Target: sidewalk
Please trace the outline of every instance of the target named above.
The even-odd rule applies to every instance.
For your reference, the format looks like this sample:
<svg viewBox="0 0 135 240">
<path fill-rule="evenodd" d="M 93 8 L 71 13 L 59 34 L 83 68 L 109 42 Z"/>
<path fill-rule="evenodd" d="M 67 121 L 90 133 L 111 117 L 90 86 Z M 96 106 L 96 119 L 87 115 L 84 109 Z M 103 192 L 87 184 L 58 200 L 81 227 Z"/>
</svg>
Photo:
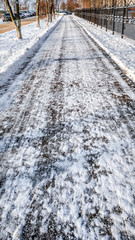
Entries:
<svg viewBox="0 0 135 240">
<path fill-rule="evenodd" d="M 134 81 L 135 81 L 135 41 L 128 38 L 127 37 L 121 38 L 120 34 L 116 33 L 113 36 L 112 33 L 109 29 L 107 32 L 106 32 L 104 28 L 97 27 L 97 26 L 92 24 L 85 20 L 74 16 L 74 20 L 78 22 L 77 23 L 83 27 L 83 28 L 87 33 L 102 49 L 106 51 L 106 52 L 116 63 L 123 71 L 124 74 Z"/>
<path fill-rule="evenodd" d="M 134 180 L 135 138 L 134 123 L 134 108 L 135 96 L 133 83 L 126 82 L 121 73 L 120 69 L 115 67 L 111 60 L 75 22 L 72 16 L 64 16 L 61 21 L 49 30 L 47 39 L 45 34 L 36 42 L 37 52 L 33 57 L 25 58 L 29 52 L 33 53 L 31 48 L 23 55 L 24 68 L 20 65 L 16 74 L 0 88 L 0 153 L 1 163 L 0 174 L 1 178 L 0 201 L 1 210 L 0 229 L 1 239 L 24 240 L 38 239 L 57 240 L 105 240 L 114 239 L 121 240 L 134 239 L 135 233 L 134 222 L 135 218 L 134 197 L 135 187 Z M 39 33 L 34 23 L 23 28 L 27 28 L 26 35 L 22 41 L 15 38 L 15 32 L 7 41 L 18 44 L 14 49 L 18 54 L 19 45 L 33 40 L 29 37 Z M 7 71 L 12 72 L 14 67 L 10 66 Z M 4 52 L 4 48 L 0 50 Z"/>
</svg>

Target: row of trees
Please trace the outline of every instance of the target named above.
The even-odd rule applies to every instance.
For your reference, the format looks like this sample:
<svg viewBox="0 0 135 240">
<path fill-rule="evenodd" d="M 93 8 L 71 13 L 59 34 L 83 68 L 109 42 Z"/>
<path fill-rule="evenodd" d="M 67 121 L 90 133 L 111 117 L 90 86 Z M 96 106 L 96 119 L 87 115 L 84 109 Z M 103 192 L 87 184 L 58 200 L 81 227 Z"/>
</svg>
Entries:
<svg viewBox="0 0 135 240">
<path fill-rule="evenodd" d="M 34 10 L 35 4 L 34 2 L 31 2 L 31 5 L 29 0 L 20 0 L 19 3 L 20 8 L 23 10 L 28 9 L 30 5 L 33 7 Z M 0 0 L 0 8 L 4 10 L 5 11 L 9 10 L 8 9 L 5 3 L 5 0 Z M 14 7 L 15 9 L 16 1 L 16 0 L 11 0 L 9 1 L 13 9 Z"/>
<path fill-rule="evenodd" d="M 115 5 L 115 6 L 132 5 L 135 0 L 68 0 L 65 2 L 64 0 L 61 4 L 60 8 L 64 10 L 66 9 L 67 10 L 71 12 L 78 8 L 82 8 L 101 7 L 107 7 Z M 19 14 L 20 3 L 21 5 L 23 2 L 23 6 L 29 7 L 28 6 L 29 2 L 28 0 L 21 0 L 23 1 L 15 0 L 0 0 L 0 6 L 4 8 L 3 9 L 7 8 L 9 12 L 12 20 L 15 26 L 17 32 L 17 36 L 20 40 L 22 38 L 21 27 L 21 20 Z M 59 9 L 57 0 L 35 0 L 36 2 L 36 13 L 37 27 L 41 26 L 40 25 L 40 20 L 39 16 L 41 12 L 47 19 L 47 27 L 50 20 L 51 22 L 53 16 L 55 19 L 55 12 L 56 8 L 57 10 Z M 14 16 L 13 11 L 13 7 L 16 11 L 17 20 Z"/>
<path fill-rule="evenodd" d="M 126 6 L 135 5 L 135 0 L 67 0 L 67 2 L 63 1 L 61 4 L 61 7 L 63 10 L 66 9 L 71 12 L 75 10 L 73 9 L 82 8 L 90 8 L 107 7 L 118 6 L 116 7 L 122 6 Z"/>
<path fill-rule="evenodd" d="M 72 12 L 76 9 L 80 7 L 79 2 L 76 0 L 67 0 L 66 2 L 64 1 L 62 2 L 60 8 L 63 10 L 69 10 L 67 11 Z"/>
<path fill-rule="evenodd" d="M 43 12 L 44 10 L 44 14 L 47 19 L 47 27 L 50 20 L 51 23 L 53 16 L 55 19 L 55 9 L 57 5 L 57 0 L 36 0 L 36 13 L 37 27 L 40 27 L 40 18 L 39 18 L 41 10 Z M 4 3 L 3 0 L 0 0 L 3 4 L 3 8 L 7 7 L 6 8 L 7 11 L 7 8 L 10 14 L 11 18 L 11 19 L 15 26 L 17 33 L 17 37 L 20 39 L 22 39 L 21 26 L 21 21 L 19 13 L 20 9 L 20 4 L 19 0 L 4 0 Z M 13 6 L 14 7 L 16 14 L 16 18 L 14 15 L 13 10 Z M 25 4 L 26 5 L 28 1 L 26 0 L 24 0 Z"/>
</svg>

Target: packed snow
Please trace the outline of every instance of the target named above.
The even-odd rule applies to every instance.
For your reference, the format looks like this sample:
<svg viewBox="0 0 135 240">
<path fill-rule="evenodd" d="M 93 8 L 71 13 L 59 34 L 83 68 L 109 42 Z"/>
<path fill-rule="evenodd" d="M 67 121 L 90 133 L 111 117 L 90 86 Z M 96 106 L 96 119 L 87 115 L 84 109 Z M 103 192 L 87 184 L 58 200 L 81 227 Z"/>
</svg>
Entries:
<svg viewBox="0 0 135 240">
<path fill-rule="evenodd" d="M 2 239 L 23 240 L 87 240 L 134 239 L 135 233 L 135 224 L 134 193 L 135 189 L 134 168 L 135 149 L 134 112 L 135 97 L 134 92 L 134 83 L 124 76 L 121 71 L 95 43 L 96 39 L 94 35 L 90 38 L 81 26 L 84 21 L 72 16 L 64 16 L 46 39 L 44 35 L 45 29 L 42 34 L 44 40 L 38 39 L 40 30 L 37 30 L 35 42 L 40 43 L 37 47 L 38 51 L 18 75 L 12 79 L 12 83 L 1 88 L 0 121 L 1 126 L 0 137 L 0 156 L 2 160 L 0 164 L 1 183 L 0 196 L 0 211 L 1 217 L 0 228 Z M 25 52 L 17 56 L 18 61 L 14 58 L 14 64 L 5 65 L 1 66 L 1 74 L 6 71 L 11 72 L 13 65 L 17 67 L 21 57 L 25 60 L 24 53 L 31 51 L 25 48 Z M 17 41 L 15 31 L 0 36 L 13 34 L 17 46 L 27 39 Z M 33 43 L 29 33 L 29 40 L 26 45 L 32 50 Z M 12 44 L 14 56 L 18 49 Z M 135 42 L 127 40 L 130 47 Z M 33 24 L 24 28 L 30 27 L 34 32 Z M 23 45 L 20 45 L 19 51 L 23 50 Z"/>
<path fill-rule="evenodd" d="M 85 20 L 76 17 L 77 22 L 83 27 L 86 31 L 98 44 L 101 48 L 105 50 L 107 54 L 111 56 L 111 57 L 118 65 L 128 77 L 135 81 L 135 40 L 130 39 L 124 36 L 124 37 L 122 40 L 120 35 L 116 31 L 114 35 L 112 35 L 112 31 L 108 30 L 107 33 L 103 27 L 101 30 L 101 28 L 94 25 Z"/>
<path fill-rule="evenodd" d="M 6 78 L 10 78 L 13 73 L 16 72 L 17 68 L 21 66 L 24 62 L 28 61 L 28 59 L 39 46 L 42 45 L 44 37 L 42 38 L 48 30 L 48 29 L 44 20 L 42 20 L 40 29 L 36 27 L 36 22 L 22 27 L 23 40 L 18 40 L 16 37 L 16 31 L 14 30 L 6 33 L 0 34 L 0 73 L 1 83 L 5 78 L 6 74 Z M 111 57 L 119 66 L 128 77 L 135 81 L 135 41 L 125 37 L 121 40 L 120 34 L 116 33 L 112 35 L 111 31 L 106 32 L 105 30 L 90 24 L 90 23 L 85 20 L 79 18 L 74 16 L 78 23 L 83 26 L 87 32 Z M 49 29 L 56 24 L 56 22 L 62 17 L 58 16 L 56 20 L 49 24 Z"/>
<path fill-rule="evenodd" d="M 46 25 L 46 20 L 41 20 L 40 23 L 40 28 L 37 28 L 36 23 L 36 22 L 27 25 L 22 27 L 22 33 L 23 39 L 17 39 L 16 33 L 16 29 L 2 34 L 0 34 L 0 80 L 1 78 L 0 85 L 2 85 L 4 80 L 4 85 L 5 83 L 5 79 L 9 79 L 17 70 L 22 68 L 23 64 L 24 64 L 29 61 L 29 60 L 35 53 L 43 43 L 47 36 L 53 29 L 58 22 L 60 21 L 61 17 L 62 16 L 56 16 L 56 18 L 51 24 L 50 22 L 48 28 Z"/>
</svg>

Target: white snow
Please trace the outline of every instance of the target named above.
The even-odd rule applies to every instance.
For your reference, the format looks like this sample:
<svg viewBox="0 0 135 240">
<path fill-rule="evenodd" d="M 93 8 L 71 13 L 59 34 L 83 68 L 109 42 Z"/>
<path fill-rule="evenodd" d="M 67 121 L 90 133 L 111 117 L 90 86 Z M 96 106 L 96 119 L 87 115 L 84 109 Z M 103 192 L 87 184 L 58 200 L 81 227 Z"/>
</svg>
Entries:
<svg viewBox="0 0 135 240">
<path fill-rule="evenodd" d="M 135 154 L 134 139 L 131 138 L 131 130 L 133 130 L 132 108 L 127 109 L 128 105 L 124 100 L 122 107 L 119 98 L 126 94 L 126 99 L 132 103 L 135 99 L 132 90 L 102 53 L 88 37 L 84 35 L 78 27 L 67 17 L 60 24 L 56 30 L 44 44 L 27 67 L 15 80 L 1 99 L 0 109 L 1 113 L 0 118 L 4 135 L 1 141 L 1 154 L 3 158 L 1 172 L 2 176 L 6 175 L 3 194 L 1 197 L 0 204 L 3 211 L 1 229 L 3 240 L 7 239 L 20 240 L 23 227 L 33 233 L 38 224 L 40 229 L 39 234 L 46 233 L 51 225 L 60 235 L 55 238 L 59 240 L 64 240 L 62 233 L 67 237 L 70 232 L 74 234 L 74 238 L 70 235 L 71 239 L 92 240 L 97 239 L 102 240 L 111 239 L 108 235 L 111 231 L 115 239 L 120 239 L 120 231 L 135 234 L 135 230 L 133 226 L 134 214 L 134 176 L 133 161 Z M 0 35 L 1 69 L 2 76 L 10 76 L 13 70 L 18 68 L 19 64 L 26 60 L 25 55 L 31 56 L 34 48 L 38 49 L 38 43 L 43 44 L 38 38 L 43 36 L 46 32 L 43 21 L 42 29 L 37 29 L 35 24 L 23 27 L 23 40 L 16 39 L 16 31 Z M 101 32 L 99 28 L 93 27 L 93 39 L 99 41 Z M 134 46 L 134 41 L 127 39 L 121 39 L 114 35 L 127 46 Z M 113 37 L 101 30 L 107 42 Z M 109 53 L 109 43 L 99 43 Z M 133 55 L 131 66 L 127 65 L 132 77 Z M 74 17 L 76 21 L 83 25 L 86 22 Z M 126 64 L 121 57 L 117 54 L 116 59 Z M 113 45 L 116 39 L 112 39 L 112 46 L 115 54 L 116 49 Z M 88 32 L 91 28 L 90 23 L 86 23 Z M 115 86 L 115 82 L 121 86 L 122 90 Z M 57 224 L 53 227 L 52 221 Z M 120 117 L 125 114 L 125 119 Z M 4 57 L 5 50 L 6 61 Z"/>
<path fill-rule="evenodd" d="M 16 30 L 14 30 L 1 34 L 0 35 L 0 80 L 1 78 L 0 85 L 1 85 L 8 79 L 15 73 L 16 73 L 17 69 L 22 67 L 22 65 L 29 61 L 29 59 L 39 48 L 43 43 L 43 42 L 47 36 L 47 32 L 49 32 L 53 30 L 53 28 L 56 24 L 61 18 L 61 16 L 56 16 L 56 19 L 51 23 L 49 23 L 49 27 L 46 27 L 46 21 L 41 19 L 40 24 L 40 28 L 37 28 L 36 23 L 36 22 L 26 25 L 22 27 L 22 34 L 23 38 L 22 40 L 18 39 L 17 38 L 16 34 Z"/>
<path fill-rule="evenodd" d="M 0 20 L 0 24 L 4 23 L 1 17 Z"/>
<path fill-rule="evenodd" d="M 33 51 L 37 48 L 37 44 L 41 44 L 42 38 L 48 29 L 44 20 L 41 21 L 41 27 L 39 28 L 36 27 L 36 22 L 22 27 L 22 31 L 23 39 L 21 40 L 17 39 L 15 30 L 10 31 L 0 35 L 0 71 L 1 85 L 3 79 L 8 78 L 15 72 L 19 66 L 26 62 L 28 58 L 32 55 Z M 128 77 L 135 81 L 135 41 L 125 37 L 121 39 L 120 35 L 116 33 L 112 35 L 111 31 L 106 32 L 105 30 L 90 24 L 86 21 L 75 16 L 74 17 L 78 24 L 82 26 L 87 32 L 111 57 L 119 66 Z M 49 24 L 49 29 L 56 24 L 56 22 L 61 18 L 59 15 L 53 23 Z M 2 21 L 0 18 L 0 24 Z"/>
<path fill-rule="evenodd" d="M 74 18 L 80 26 L 82 26 L 85 30 L 90 36 L 90 37 L 94 39 L 97 44 L 110 56 L 123 71 L 125 75 L 126 75 L 131 79 L 135 81 L 135 40 L 130 39 L 124 36 L 123 40 L 120 35 L 116 31 L 114 35 L 112 35 L 112 31 L 108 30 L 107 33 L 103 27 L 101 30 L 101 28 L 94 25 L 83 19 L 81 19 L 78 17 L 74 16 Z"/>
</svg>

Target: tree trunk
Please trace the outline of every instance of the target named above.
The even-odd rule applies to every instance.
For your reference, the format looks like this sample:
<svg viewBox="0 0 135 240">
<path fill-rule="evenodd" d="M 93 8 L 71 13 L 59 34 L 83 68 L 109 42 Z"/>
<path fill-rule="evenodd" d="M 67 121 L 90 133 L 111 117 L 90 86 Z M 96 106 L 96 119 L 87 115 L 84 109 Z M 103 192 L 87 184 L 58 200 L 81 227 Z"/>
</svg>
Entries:
<svg viewBox="0 0 135 240">
<path fill-rule="evenodd" d="M 50 0 L 48 0 L 48 22 L 50 22 Z"/>
<path fill-rule="evenodd" d="M 48 9 L 48 4 L 47 0 L 45 0 L 46 15 L 47 21 L 46 26 L 48 27 L 49 18 Z"/>
<path fill-rule="evenodd" d="M 14 17 L 12 9 L 8 0 L 5 0 L 6 6 L 8 7 L 11 19 L 15 26 L 17 33 L 17 38 L 22 39 L 21 28 L 21 22 L 19 14 L 19 0 L 16 0 L 16 4 L 17 18 L 17 23 Z"/>
<path fill-rule="evenodd" d="M 55 19 L 55 12 L 54 5 L 54 1 L 53 4 L 53 9 L 52 7 L 53 15 L 53 19 Z"/>
<path fill-rule="evenodd" d="M 37 27 L 40 27 L 39 12 L 39 10 L 40 0 L 36 0 L 36 15 Z"/>
<path fill-rule="evenodd" d="M 50 12 L 50 22 L 52 22 L 52 2 L 51 0 Z"/>
<path fill-rule="evenodd" d="M 17 20 L 18 24 L 17 25 L 17 30 L 16 28 L 17 32 L 17 37 L 20 39 L 22 39 L 21 28 L 21 21 L 19 13 L 19 0 L 16 0 L 16 6 Z"/>
</svg>

